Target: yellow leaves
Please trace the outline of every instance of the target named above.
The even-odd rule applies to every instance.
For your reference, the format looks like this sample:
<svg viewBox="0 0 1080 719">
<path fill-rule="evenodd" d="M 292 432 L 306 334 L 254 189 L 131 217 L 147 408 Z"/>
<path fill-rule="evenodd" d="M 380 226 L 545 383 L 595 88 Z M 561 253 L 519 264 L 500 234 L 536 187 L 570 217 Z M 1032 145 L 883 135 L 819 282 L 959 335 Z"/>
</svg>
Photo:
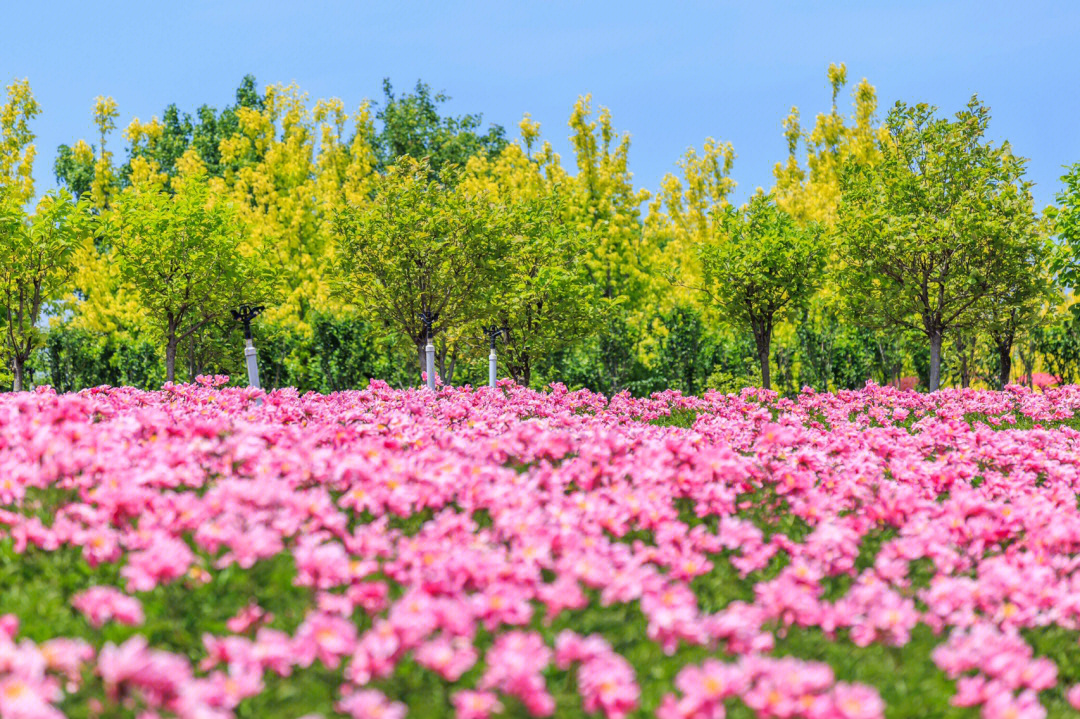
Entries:
<svg viewBox="0 0 1080 719">
<path fill-rule="evenodd" d="M 115 121 L 118 116 L 118 109 L 116 101 L 112 97 L 99 96 L 95 98 L 94 107 L 94 121 L 99 131 L 102 156 L 105 152 L 106 138 L 116 127 Z"/>
<path fill-rule="evenodd" d="M 670 173 L 663 178 L 660 189 L 650 205 L 647 228 L 654 251 L 653 261 L 658 275 L 666 279 L 668 286 L 660 295 L 660 307 L 665 310 L 678 303 L 694 303 L 696 293 L 692 288 L 701 285 L 700 263 L 697 258 L 696 248 L 709 241 L 714 234 L 717 214 L 730 206 L 728 197 L 736 186 L 730 176 L 735 156 L 733 145 L 709 138 L 705 141 L 701 155 L 691 147 L 677 163 L 682 172 L 682 178 Z"/>
<path fill-rule="evenodd" d="M 153 148 L 163 135 L 164 127 L 155 115 L 150 122 L 146 123 L 141 122 L 138 117 L 133 118 L 124 131 L 123 135 L 133 149 L 137 147 Z"/>
<path fill-rule="evenodd" d="M 838 66 L 835 64 L 831 63 L 827 71 L 827 75 L 829 83 L 832 89 L 832 102 L 835 108 L 836 99 L 840 91 L 847 82 L 846 68 L 846 64 L 842 63 Z"/>
<path fill-rule="evenodd" d="M 195 149 L 190 146 L 177 161 L 176 166 L 179 179 L 194 178 L 205 178 L 207 171 L 205 164 Z"/>
<path fill-rule="evenodd" d="M 137 156 L 131 160 L 131 173 L 129 179 L 132 185 L 139 188 L 163 185 L 167 179 L 165 173 L 161 172 L 157 162 L 153 161 L 141 156 Z"/>
<path fill-rule="evenodd" d="M 34 196 L 33 163 L 37 149 L 33 143 L 35 137 L 29 126 L 30 121 L 40 113 L 40 106 L 33 96 L 28 80 L 17 80 L 7 87 L 7 101 L 0 108 L 0 186 L 11 188 L 21 204 L 29 201 Z"/>
<path fill-rule="evenodd" d="M 777 163 L 773 172 L 776 183 L 773 190 L 780 207 L 802 222 L 820 222 L 827 225 L 834 224 L 839 196 L 839 169 L 850 157 L 860 163 L 872 164 L 878 161 L 877 142 L 885 128 L 875 127 L 876 93 L 865 77 L 853 91 L 854 111 L 849 121 L 837 112 L 836 97 L 847 82 L 846 65 L 829 65 L 827 76 L 832 92 L 832 106 L 830 112 L 817 114 L 814 126 L 808 134 L 799 126 L 799 111 L 795 107 L 783 122 L 789 153 L 787 163 Z M 807 152 L 807 168 L 800 167 L 797 155 L 800 140 L 805 141 Z"/>
<path fill-rule="evenodd" d="M 532 120 L 530 113 L 525 113 L 519 124 L 522 140 L 525 144 L 527 154 L 531 155 L 532 149 L 536 141 L 540 135 L 540 123 Z"/>
</svg>

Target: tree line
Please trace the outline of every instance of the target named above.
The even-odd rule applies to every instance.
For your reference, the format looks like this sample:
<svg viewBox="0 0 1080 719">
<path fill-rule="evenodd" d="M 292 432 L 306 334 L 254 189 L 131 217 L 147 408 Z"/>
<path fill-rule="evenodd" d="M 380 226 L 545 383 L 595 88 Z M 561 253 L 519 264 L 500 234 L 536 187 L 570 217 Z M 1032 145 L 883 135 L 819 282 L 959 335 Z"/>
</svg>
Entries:
<svg viewBox="0 0 1080 719">
<path fill-rule="evenodd" d="M 782 124 L 788 157 L 774 168 L 775 185 L 733 205 L 735 148 L 711 138 L 686 153 L 654 192 L 632 185 L 629 136 L 616 130 L 610 113 L 579 97 L 568 119 L 574 160 L 565 164 L 526 113 L 515 140 L 477 114 L 446 115 L 446 96 L 421 83 L 401 95 L 386 80 L 382 98 L 348 113 L 340 99 L 310 101 L 299 88 L 242 80 L 232 104 L 220 110 L 204 105 L 191 114 L 170 104 L 158 118 L 131 121 L 116 152 L 118 107 L 100 96 L 92 109 L 97 137 L 59 146 L 54 168 L 59 189 L 35 195 L 33 120 L 41 111 L 26 80 L 10 84 L 0 115 L 0 303 L 5 361 L 0 381 L 17 390 L 45 383 L 65 391 L 100 384 L 154 386 L 211 372 L 243 376 L 239 330 L 229 311 L 244 302 L 268 306 L 254 326 L 264 384 L 327 392 L 364 385 L 371 376 L 411 386 L 423 371 L 428 317 L 443 382 L 483 382 L 488 335 L 498 330 L 501 366 L 517 382 L 539 386 L 555 381 L 610 393 L 772 387 L 784 392 L 861 387 L 868 380 L 898 384 L 913 376 L 926 388 L 1032 382 L 1040 371 L 1070 382 L 1080 367 L 1080 312 L 1073 303 L 1080 229 L 1080 163 L 1066 173 L 1056 207 L 1035 210 L 1023 158 L 987 137 L 991 112 L 975 97 L 951 116 L 927 105 L 898 103 L 879 120 L 875 90 L 865 79 L 854 88 L 851 115 L 838 110 L 847 68 L 829 67 L 832 105 L 804 129 L 796 107 Z"/>
</svg>

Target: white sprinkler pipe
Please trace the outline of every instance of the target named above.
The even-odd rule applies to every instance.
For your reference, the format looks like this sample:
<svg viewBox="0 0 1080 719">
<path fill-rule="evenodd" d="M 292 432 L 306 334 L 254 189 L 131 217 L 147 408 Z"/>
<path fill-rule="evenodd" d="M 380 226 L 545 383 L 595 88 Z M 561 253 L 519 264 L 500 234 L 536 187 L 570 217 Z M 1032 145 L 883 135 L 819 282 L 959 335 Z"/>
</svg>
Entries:
<svg viewBox="0 0 1080 719">
<path fill-rule="evenodd" d="M 249 386 L 256 388 L 261 388 L 257 360 L 257 355 L 256 350 L 251 339 L 246 339 L 244 352 L 249 380 Z"/>
<path fill-rule="evenodd" d="M 435 348 L 430 339 L 430 337 L 426 346 L 426 358 L 427 384 L 428 388 L 433 391 L 435 390 Z"/>
</svg>

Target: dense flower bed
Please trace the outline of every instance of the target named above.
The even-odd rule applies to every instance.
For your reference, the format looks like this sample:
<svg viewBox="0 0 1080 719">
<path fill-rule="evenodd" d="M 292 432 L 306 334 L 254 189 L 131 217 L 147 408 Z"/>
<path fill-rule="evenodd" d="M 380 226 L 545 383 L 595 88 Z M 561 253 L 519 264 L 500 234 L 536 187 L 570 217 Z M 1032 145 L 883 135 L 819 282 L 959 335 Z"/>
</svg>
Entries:
<svg viewBox="0 0 1080 719">
<path fill-rule="evenodd" d="M 1070 715 L 1080 703 L 1080 510 L 1080 433 L 1073 428 L 1080 389 L 939 392 L 930 396 L 884 388 L 782 399 L 765 392 L 685 398 L 671 392 L 645 400 L 503 386 L 496 390 L 395 391 L 375 382 L 368 390 L 325 396 L 224 388 L 211 380 L 152 392 L 108 388 L 61 396 L 45 391 L 0 397 L 0 717 L 293 717 L 594 716 L 730 717 L 1033 717 Z"/>
</svg>

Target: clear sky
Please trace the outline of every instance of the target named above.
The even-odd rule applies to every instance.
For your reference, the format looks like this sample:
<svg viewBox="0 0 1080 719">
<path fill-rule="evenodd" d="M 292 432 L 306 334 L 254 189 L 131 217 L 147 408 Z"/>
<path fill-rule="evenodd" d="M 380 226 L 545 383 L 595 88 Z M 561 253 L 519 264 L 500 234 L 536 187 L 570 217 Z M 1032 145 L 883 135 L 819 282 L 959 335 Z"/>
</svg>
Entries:
<svg viewBox="0 0 1080 719">
<path fill-rule="evenodd" d="M 611 109 L 616 128 L 632 134 L 630 161 L 636 185 L 654 189 L 688 146 L 700 146 L 708 136 L 735 144 L 738 198 L 772 182 L 772 167 L 787 153 L 780 123 L 792 105 L 799 105 L 805 122 L 829 107 L 825 70 L 830 62 L 847 62 L 850 87 L 864 76 L 878 88 L 881 117 L 895 100 L 930 102 L 951 114 L 976 93 L 992 108 L 991 135 L 1012 141 L 1015 152 L 1028 158 L 1038 206 L 1052 202 L 1063 166 L 1080 160 L 1080 2 L 1015 1 L 779 2 L 579 2 L 506 0 L 487 2 L 337 2 L 260 0 L 256 2 L 60 2 L 5 0 L 0 2 L 0 81 L 28 77 L 44 112 L 34 124 L 40 156 L 35 170 L 39 192 L 54 186 L 52 164 L 57 144 L 92 138 L 91 108 L 95 95 L 111 95 L 119 102 L 121 129 L 133 117 L 148 119 L 171 101 L 190 112 L 203 103 L 227 105 L 244 73 L 254 73 L 260 85 L 296 81 L 312 98 L 339 97 L 352 109 L 365 97 L 379 99 L 383 76 L 405 90 L 421 79 L 452 96 L 451 113 L 483 112 L 485 122 L 500 123 L 515 138 L 522 113 L 529 112 L 568 162 L 572 162 L 567 123 L 573 102 L 584 92 Z"/>
</svg>

